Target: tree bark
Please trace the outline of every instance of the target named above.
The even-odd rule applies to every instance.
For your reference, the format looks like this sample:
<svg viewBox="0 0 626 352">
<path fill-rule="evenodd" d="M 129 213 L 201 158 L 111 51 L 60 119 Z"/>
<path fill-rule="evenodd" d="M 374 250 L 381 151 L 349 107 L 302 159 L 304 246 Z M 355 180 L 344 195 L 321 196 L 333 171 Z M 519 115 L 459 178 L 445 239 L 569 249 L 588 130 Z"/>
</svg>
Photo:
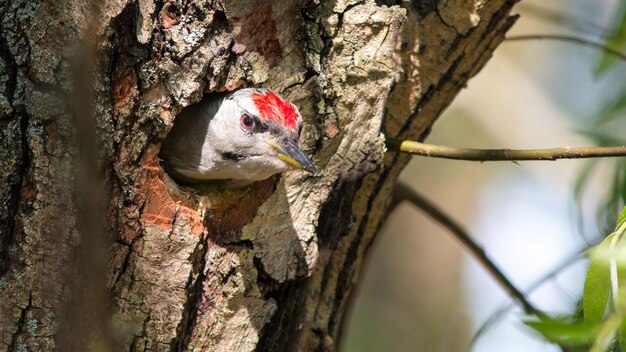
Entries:
<svg viewBox="0 0 626 352">
<path fill-rule="evenodd" d="M 393 184 L 409 157 L 385 152 L 381 133 L 397 138 L 422 140 L 439 114 L 473 75 L 482 68 L 516 18 L 509 15 L 515 0 L 434 1 L 314 0 L 265 1 L 235 0 L 104 0 L 91 3 L 81 0 L 0 0 L 0 183 L 0 268 L 0 351 L 42 350 L 318 351 L 337 350 L 342 317 L 365 255 L 383 220 Z M 263 86 L 279 91 L 299 107 L 305 119 L 301 143 L 320 171 L 315 177 L 294 171 L 239 190 L 223 190 L 212 186 L 179 187 L 159 169 L 157 152 L 177 113 L 210 92 L 236 89 L 245 86 Z M 90 133 L 96 129 L 99 149 L 94 150 Z M 76 81 L 88 77 L 93 93 Z M 90 46 L 97 56 L 78 55 Z"/>
</svg>

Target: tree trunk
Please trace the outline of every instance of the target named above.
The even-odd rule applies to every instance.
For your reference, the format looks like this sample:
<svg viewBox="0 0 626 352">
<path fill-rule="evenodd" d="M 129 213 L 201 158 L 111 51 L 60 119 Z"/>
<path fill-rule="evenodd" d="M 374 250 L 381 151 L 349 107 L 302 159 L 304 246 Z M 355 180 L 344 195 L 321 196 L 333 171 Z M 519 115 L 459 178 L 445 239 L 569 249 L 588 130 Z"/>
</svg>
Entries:
<svg viewBox="0 0 626 352">
<path fill-rule="evenodd" d="M 0 0 L 0 183 L 0 266 L 0 351 L 92 350 L 320 351 L 337 349 L 344 309 L 368 248 L 382 223 L 393 184 L 409 157 L 385 152 L 381 133 L 398 138 L 423 139 L 435 119 L 465 84 L 484 65 L 516 18 L 508 15 L 515 0 L 469 1 L 288 0 L 283 1 L 243 0 L 97 0 L 92 5 L 83 0 Z M 294 171 L 236 191 L 211 187 L 179 188 L 160 170 L 157 156 L 160 143 L 182 109 L 214 91 L 232 90 L 245 86 L 264 86 L 282 93 L 299 107 L 305 120 L 301 143 L 320 171 L 315 177 Z"/>
</svg>

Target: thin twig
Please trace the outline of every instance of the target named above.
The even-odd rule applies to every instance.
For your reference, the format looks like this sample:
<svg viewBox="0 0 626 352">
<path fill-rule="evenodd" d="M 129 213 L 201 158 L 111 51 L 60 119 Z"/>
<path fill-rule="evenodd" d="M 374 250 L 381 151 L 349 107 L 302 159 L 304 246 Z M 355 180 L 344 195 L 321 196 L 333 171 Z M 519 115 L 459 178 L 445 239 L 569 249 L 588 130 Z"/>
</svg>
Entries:
<svg viewBox="0 0 626 352">
<path fill-rule="evenodd" d="M 548 281 L 556 276 L 560 272 L 572 264 L 583 258 L 586 251 L 593 246 L 588 246 L 569 257 L 531 285 L 524 292 L 527 297 L 529 295 Z M 494 313 L 490 315 L 478 329 L 468 344 L 468 350 L 471 350 L 480 337 L 494 324 L 503 317 L 505 313 L 511 309 L 514 305 L 507 302 L 499 307 Z"/>
<path fill-rule="evenodd" d="M 442 225 L 450 231 L 470 252 L 493 277 L 507 292 L 507 293 L 521 305 L 526 313 L 541 316 L 546 315 L 528 301 L 524 294 L 515 286 L 499 268 L 488 256 L 484 249 L 473 240 L 471 236 L 446 214 L 431 202 L 423 197 L 407 185 L 399 181 L 394 185 L 393 197 L 399 201 L 407 201 L 425 213 L 434 220 Z"/>
<path fill-rule="evenodd" d="M 554 40 L 573 43 L 582 45 L 602 50 L 606 52 L 615 56 L 623 61 L 626 61 L 626 54 L 605 45 L 601 43 L 592 41 L 581 37 L 575 36 L 555 34 L 531 34 L 529 35 L 519 35 L 507 36 L 505 40 L 510 41 L 535 40 Z"/>
<path fill-rule="evenodd" d="M 567 13 L 556 10 L 546 7 L 531 3 L 524 3 L 519 5 L 518 9 L 527 14 L 563 25 L 568 26 L 583 32 L 593 31 L 595 35 L 606 37 L 614 36 L 616 32 L 588 20 L 567 14 Z"/>
<path fill-rule="evenodd" d="M 422 143 L 414 141 L 401 141 L 388 138 L 385 142 L 388 150 L 403 152 L 430 157 L 475 161 L 507 161 L 540 160 L 575 159 L 605 157 L 622 157 L 626 156 L 626 146 L 598 147 L 567 147 L 547 149 L 532 149 L 524 150 L 502 149 L 480 149 L 458 148 Z"/>
</svg>

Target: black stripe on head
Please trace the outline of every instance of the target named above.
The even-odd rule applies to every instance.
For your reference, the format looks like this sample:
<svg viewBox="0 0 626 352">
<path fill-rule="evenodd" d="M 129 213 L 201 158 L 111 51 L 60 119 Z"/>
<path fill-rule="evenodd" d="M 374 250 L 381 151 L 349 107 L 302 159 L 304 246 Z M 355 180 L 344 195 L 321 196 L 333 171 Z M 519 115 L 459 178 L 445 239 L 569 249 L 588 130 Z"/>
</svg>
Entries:
<svg viewBox="0 0 626 352">
<path fill-rule="evenodd" d="M 245 158 L 243 155 L 229 152 L 225 152 L 223 153 L 222 154 L 222 159 L 225 160 L 229 160 L 237 162 Z"/>
</svg>

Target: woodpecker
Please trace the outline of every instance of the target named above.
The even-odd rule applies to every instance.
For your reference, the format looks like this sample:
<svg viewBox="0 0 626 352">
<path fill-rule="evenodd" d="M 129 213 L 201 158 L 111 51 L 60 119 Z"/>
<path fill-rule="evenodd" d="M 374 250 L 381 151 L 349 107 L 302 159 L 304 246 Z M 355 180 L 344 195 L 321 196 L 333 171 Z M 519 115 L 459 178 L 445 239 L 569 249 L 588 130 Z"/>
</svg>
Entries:
<svg viewBox="0 0 626 352">
<path fill-rule="evenodd" d="M 164 170 L 176 181 L 184 184 L 217 181 L 221 181 L 232 186 L 246 185 L 292 169 L 302 169 L 315 175 L 317 169 L 299 146 L 298 139 L 302 124 L 302 118 L 296 106 L 284 99 L 276 93 L 268 89 L 246 88 L 225 94 L 209 95 L 200 102 L 185 109 L 176 119 L 172 128 L 162 144 L 159 156 Z"/>
</svg>

